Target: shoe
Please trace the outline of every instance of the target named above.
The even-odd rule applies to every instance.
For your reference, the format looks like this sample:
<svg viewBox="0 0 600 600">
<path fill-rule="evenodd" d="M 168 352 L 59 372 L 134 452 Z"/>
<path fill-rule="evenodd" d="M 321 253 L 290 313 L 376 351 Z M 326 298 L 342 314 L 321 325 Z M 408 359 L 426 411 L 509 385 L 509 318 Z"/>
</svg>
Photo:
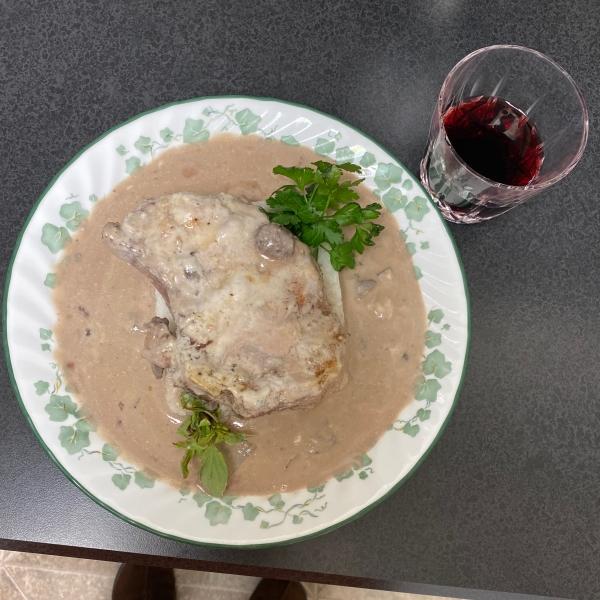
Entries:
<svg viewBox="0 0 600 600">
<path fill-rule="evenodd" d="M 112 600 L 176 600 L 174 570 L 165 568 L 123 564 L 120 568 L 115 579 L 112 594 Z"/>
<path fill-rule="evenodd" d="M 298 582 L 269 579 L 262 579 L 249 600 L 306 600 L 307 596 L 303 586 Z"/>
</svg>

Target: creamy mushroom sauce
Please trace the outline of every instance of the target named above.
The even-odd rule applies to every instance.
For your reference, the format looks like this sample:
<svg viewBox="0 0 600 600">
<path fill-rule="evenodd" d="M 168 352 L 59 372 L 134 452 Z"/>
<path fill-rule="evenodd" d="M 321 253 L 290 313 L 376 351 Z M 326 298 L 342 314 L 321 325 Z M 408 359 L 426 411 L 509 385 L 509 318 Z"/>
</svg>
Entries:
<svg viewBox="0 0 600 600">
<path fill-rule="evenodd" d="M 121 221 L 146 198 L 187 191 L 206 196 L 225 192 L 254 201 L 263 200 L 287 180 L 271 172 L 276 164 L 305 166 L 322 158 L 306 147 L 293 147 L 274 140 L 222 134 L 203 144 L 185 146 L 165 151 L 115 187 L 113 191 L 97 203 L 88 219 L 79 227 L 56 269 L 60 283 L 55 292 L 57 359 L 66 380 L 105 440 L 119 449 L 123 457 L 148 474 L 180 488 L 198 486 L 197 476 L 184 481 L 178 468 L 183 452 L 172 444 L 183 439 L 175 432 L 185 413 L 177 405 L 178 393 L 167 378 L 156 380 L 149 363 L 140 357 L 145 335 L 139 330 L 156 314 L 154 286 L 141 273 L 112 254 L 101 241 L 101 230 L 108 221 Z M 362 455 L 370 450 L 411 400 L 423 355 L 426 326 L 425 309 L 412 263 L 394 217 L 385 211 L 379 222 L 386 227 L 374 246 L 357 258 L 356 269 L 341 271 L 341 284 L 348 337 L 343 374 L 313 409 L 275 412 L 252 420 L 229 415 L 229 426 L 249 434 L 247 443 L 223 449 L 230 469 L 227 495 L 269 495 L 319 484 L 349 469 Z M 358 187 L 362 203 L 379 201 L 365 186 Z"/>
</svg>

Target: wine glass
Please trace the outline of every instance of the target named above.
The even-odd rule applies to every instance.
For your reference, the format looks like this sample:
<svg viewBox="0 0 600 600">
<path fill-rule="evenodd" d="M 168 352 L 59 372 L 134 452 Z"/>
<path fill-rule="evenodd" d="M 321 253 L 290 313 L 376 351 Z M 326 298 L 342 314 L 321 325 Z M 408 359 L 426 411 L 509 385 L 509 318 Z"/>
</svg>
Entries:
<svg viewBox="0 0 600 600">
<path fill-rule="evenodd" d="M 498 45 L 480 49 L 463 58 L 447 76 L 441 90 L 431 124 L 428 146 L 421 164 L 420 178 L 422 182 L 447 220 L 456 223 L 478 223 L 502 214 L 565 177 L 575 166 L 583 154 L 588 134 L 588 113 L 583 97 L 571 77 L 556 63 L 541 53 L 527 48 L 509 45 Z"/>
</svg>

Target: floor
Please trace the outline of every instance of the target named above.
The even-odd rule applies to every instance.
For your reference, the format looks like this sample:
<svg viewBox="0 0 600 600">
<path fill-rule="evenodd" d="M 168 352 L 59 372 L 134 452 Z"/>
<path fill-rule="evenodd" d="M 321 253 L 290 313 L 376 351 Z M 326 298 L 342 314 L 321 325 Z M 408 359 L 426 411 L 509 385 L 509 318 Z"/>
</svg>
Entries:
<svg viewBox="0 0 600 600">
<path fill-rule="evenodd" d="M 77 559 L 48 555 L 0 551 L 0 600 L 100 600 L 111 600 L 111 593 L 114 577 L 119 567 L 118 563 Z M 194 571 L 176 570 L 177 600 L 248 600 L 259 579 L 255 578 Z M 310 600 L 449 600 L 436 597 L 320 585 L 304 584 Z"/>
</svg>

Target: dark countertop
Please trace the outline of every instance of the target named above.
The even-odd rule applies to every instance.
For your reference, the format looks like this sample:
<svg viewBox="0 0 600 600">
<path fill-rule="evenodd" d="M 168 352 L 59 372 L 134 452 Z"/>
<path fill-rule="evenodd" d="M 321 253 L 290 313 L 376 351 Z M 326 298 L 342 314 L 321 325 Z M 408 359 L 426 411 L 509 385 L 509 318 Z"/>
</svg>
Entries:
<svg viewBox="0 0 600 600">
<path fill-rule="evenodd" d="M 576 171 L 549 191 L 502 217 L 482 225 L 452 227 L 465 267 L 471 295 L 473 331 L 469 369 L 458 406 L 442 438 L 422 466 L 397 493 L 361 518 L 333 532 L 299 544 L 260 550 L 211 549 L 168 541 L 127 524 L 100 508 L 68 482 L 41 449 L 20 412 L 3 363 L 0 368 L 0 547 L 36 551 L 282 577 L 472 598 L 504 598 L 487 590 L 578 599 L 599 598 L 600 512 L 600 219 L 597 194 L 599 137 L 594 127 L 600 104 L 600 4 L 595 0 L 542 0 L 491 2 L 476 0 L 395 1 L 273 0 L 191 0 L 65 1 L 3 0 L 0 4 L 0 202 L 0 266 L 4 277 L 15 240 L 29 210 L 55 173 L 79 150 L 109 128 L 142 111 L 173 101 L 205 95 L 241 94 L 274 97 L 309 105 L 347 121 L 372 136 L 417 173 L 435 100 L 447 71 L 471 50 L 495 43 L 518 43 L 548 53 L 572 75 L 583 91 L 591 116 L 591 134 L 586 152 Z"/>
</svg>

